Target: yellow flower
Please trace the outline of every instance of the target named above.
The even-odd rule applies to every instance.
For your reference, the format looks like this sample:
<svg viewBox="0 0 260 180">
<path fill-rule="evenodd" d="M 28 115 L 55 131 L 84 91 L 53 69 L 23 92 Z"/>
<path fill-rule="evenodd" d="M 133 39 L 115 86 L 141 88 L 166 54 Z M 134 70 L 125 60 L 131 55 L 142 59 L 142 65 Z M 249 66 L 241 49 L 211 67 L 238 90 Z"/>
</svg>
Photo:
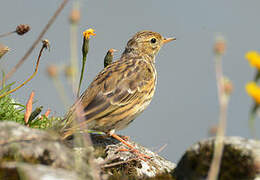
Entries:
<svg viewBox="0 0 260 180">
<path fill-rule="evenodd" d="M 96 35 L 95 30 L 90 28 L 91 29 L 87 29 L 87 30 L 83 32 L 83 35 L 85 39 L 89 39 L 91 35 L 94 36 Z"/>
<path fill-rule="evenodd" d="M 254 82 L 249 82 L 246 86 L 246 90 L 249 95 L 250 96 L 254 99 L 256 103 L 260 104 L 260 87 Z"/>
<path fill-rule="evenodd" d="M 260 70 L 260 54 L 256 51 L 250 51 L 246 53 L 245 58 L 248 59 L 249 62 L 252 67 L 255 67 Z"/>
</svg>

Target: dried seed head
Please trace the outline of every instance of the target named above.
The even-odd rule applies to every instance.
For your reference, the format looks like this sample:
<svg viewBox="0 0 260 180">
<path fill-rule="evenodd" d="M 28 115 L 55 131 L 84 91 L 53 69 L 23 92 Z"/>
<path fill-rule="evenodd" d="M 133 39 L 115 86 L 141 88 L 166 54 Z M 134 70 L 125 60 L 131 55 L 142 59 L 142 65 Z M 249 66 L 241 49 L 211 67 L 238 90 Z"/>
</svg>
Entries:
<svg viewBox="0 0 260 180">
<path fill-rule="evenodd" d="M 224 91 L 226 95 L 230 95 L 233 91 L 234 88 L 232 82 L 226 77 L 224 77 Z"/>
<path fill-rule="evenodd" d="M 113 55 L 114 52 L 119 51 L 115 49 L 109 49 L 109 52 Z"/>
<path fill-rule="evenodd" d="M 65 69 L 65 76 L 68 78 L 72 78 L 74 73 L 75 73 L 75 71 L 73 67 L 71 66 L 66 66 Z"/>
<path fill-rule="evenodd" d="M 0 44 L 0 58 L 7 53 L 10 49 L 6 46 L 2 44 Z"/>
<path fill-rule="evenodd" d="M 42 39 L 42 47 L 49 50 L 50 52 L 50 44 L 48 39 L 44 39 L 43 41 Z"/>
<path fill-rule="evenodd" d="M 216 125 L 214 125 L 210 127 L 208 132 L 210 136 L 215 136 L 217 132 L 218 128 L 218 126 Z"/>
<path fill-rule="evenodd" d="M 226 47 L 226 40 L 225 42 L 224 38 L 220 37 L 218 38 L 217 39 L 214 46 L 214 52 L 219 55 L 223 55 L 225 53 Z"/>
<path fill-rule="evenodd" d="M 47 66 L 47 72 L 49 76 L 53 78 L 56 77 L 57 77 L 58 73 L 58 69 L 56 65 L 51 65 Z"/>
<path fill-rule="evenodd" d="M 16 27 L 16 31 L 15 31 L 18 35 L 22 35 L 28 32 L 29 30 L 30 32 L 30 26 L 26 24 L 21 24 Z"/>
<path fill-rule="evenodd" d="M 70 17 L 69 15 L 69 20 L 71 24 L 77 24 L 79 22 L 80 18 L 80 11 L 77 9 L 73 9 L 71 12 Z"/>
</svg>

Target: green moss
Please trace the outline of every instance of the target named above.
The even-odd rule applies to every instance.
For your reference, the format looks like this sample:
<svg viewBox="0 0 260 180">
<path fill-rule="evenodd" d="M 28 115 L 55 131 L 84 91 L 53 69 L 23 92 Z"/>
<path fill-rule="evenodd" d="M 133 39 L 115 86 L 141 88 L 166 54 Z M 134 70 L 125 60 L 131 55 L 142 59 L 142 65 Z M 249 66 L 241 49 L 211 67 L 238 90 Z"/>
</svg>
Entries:
<svg viewBox="0 0 260 180">
<path fill-rule="evenodd" d="M 247 155 L 240 150 L 231 145 L 225 145 L 224 148 L 220 169 L 220 173 L 218 178 L 219 180 L 236 179 L 253 179 L 256 174 L 256 170 L 254 167 L 253 159 L 249 154 Z M 180 168 L 176 168 L 172 175 L 178 177 L 187 176 L 191 179 L 198 179 L 207 177 L 207 176 L 212 159 L 213 155 L 213 143 L 209 145 L 202 144 L 197 151 L 192 150 L 187 152 L 179 163 L 178 165 Z M 183 172 L 180 172 L 181 168 Z"/>
<path fill-rule="evenodd" d="M 47 118 L 46 116 L 42 116 L 42 118 L 38 118 L 30 123 L 30 127 L 35 128 L 42 129 L 46 129 L 54 127 L 57 123 L 61 122 L 62 118 L 60 117 L 53 117 Z"/>
<path fill-rule="evenodd" d="M 105 158 L 106 156 L 105 148 L 100 146 L 96 146 L 94 149 L 94 157 L 96 158 L 100 157 Z"/>
<path fill-rule="evenodd" d="M 7 95 L 1 98 L 0 99 L 0 122 L 3 121 L 13 121 L 23 125 L 25 125 L 24 118 L 25 105 L 15 102 L 15 100 L 9 95 Z M 54 124 L 57 124 L 57 121 L 59 121 L 62 119 L 59 117 L 55 117 L 47 118 L 46 116 L 42 116 L 42 118 L 37 118 L 31 121 L 30 120 L 29 127 L 41 129 L 53 128 Z M 5 86 L 0 90 L 0 94 L 2 94 L 8 91 L 10 88 L 12 84 L 9 84 L 11 85 Z"/>
<path fill-rule="evenodd" d="M 18 171 L 16 170 L 18 169 L 12 168 L 6 168 L 0 167 L 0 179 L 5 179 L 16 180 L 21 179 Z"/>
<path fill-rule="evenodd" d="M 25 114 L 21 111 L 24 111 L 25 108 L 26 107 L 22 105 L 14 102 L 14 100 L 8 96 L 4 96 L 6 97 L 0 98 L 0 121 L 1 121 L 9 120 L 14 121 L 21 124 L 24 124 L 24 119 L 23 121 L 24 115 Z"/>
<path fill-rule="evenodd" d="M 131 177 L 135 177 L 137 174 L 136 167 L 140 167 L 141 165 L 141 163 L 139 161 L 135 160 L 132 161 L 120 164 L 116 166 L 108 168 L 109 169 L 104 169 L 104 170 L 107 174 L 108 172 L 114 175 L 115 176 L 119 176 L 123 177 L 126 176 L 130 178 Z M 113 163 L 112 161 L 111 164 Z"/>
<path fill-rule="evenodd" d="M 230 178 L 237 179 L 253 179 L 257 173 L 255 168 L 254 167 L 254 162 L 252 158 L 253 157 L 248 154 L 247 155 L 243 153 L 242 153 L 240 149 L 236 149 L 230 145 L 226 145 L 224 148 L 224 152 L 223 159 L 221 166 L 221 170 L 220 179 L 232 179 Z"/>
</svg>

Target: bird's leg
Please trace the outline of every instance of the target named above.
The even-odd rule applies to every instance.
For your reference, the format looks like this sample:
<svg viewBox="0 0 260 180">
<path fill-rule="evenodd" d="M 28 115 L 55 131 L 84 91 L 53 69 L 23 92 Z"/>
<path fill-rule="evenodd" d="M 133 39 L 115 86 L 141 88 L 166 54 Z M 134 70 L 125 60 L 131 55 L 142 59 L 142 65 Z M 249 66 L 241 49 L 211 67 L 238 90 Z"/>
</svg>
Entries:
<svg viewBox="0 0 260 180">
<path fill-rule="evenodd" d="M 122 138 L 113 132 L 115 131 L 113 130 L 108 133 L 108 134 L 112 137 L 123 143 L 125 145 L 131 149 L 122 149 L 122 151 L 129 151 L 134 153 L 143 160 L 146 160 L 144 159 L 143 158 L 143 157 L 148 159 L 152 158 L 148 156 L 139 152 L 135 147 L 127 142 Z M 120 149 L 119 151 L 121 151 Z"/>
<path fill-rule="evenodd" d="M 128 141 L 131 139 L 129 138 L 131 137 L 127 136 L 120 135 L 120 136 L 123 140 Z"/>
</svg>

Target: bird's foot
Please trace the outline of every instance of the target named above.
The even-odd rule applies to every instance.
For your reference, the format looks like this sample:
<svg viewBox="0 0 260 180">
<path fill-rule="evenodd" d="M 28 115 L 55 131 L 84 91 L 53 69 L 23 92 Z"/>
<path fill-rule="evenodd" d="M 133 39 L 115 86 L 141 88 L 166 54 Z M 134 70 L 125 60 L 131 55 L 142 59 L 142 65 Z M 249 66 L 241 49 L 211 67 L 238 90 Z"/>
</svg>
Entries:
<svg viewBox="0 0 260 180">
<path fill-rule="evenodd" d="M 117 152 L 129 152 L 133 153 L 140 159 L 144 161 L 148 160 L 146 159 L 151 159 L 151 157 L 142 153 L 136 149 L 130 149 L 122 148 L 117 150 L 119 151 Z"/>
<path fill-rule="evenodd" d="M 120 135 L 120 136 L 123 140 L 128 141 L 131 139 L 129 138 L 131 137 L 127 136 Z"/>
<path fill-rule="evenodd" d="M 113 133 L 111 133 L 110 136 L 116 139 L 121 142 L 128 147 L 129 147 L 129 149 L 125 149 L 125 148 L 117 150 L 120 151 L 128 151 L 133 153 L 139 158 L 145 161 L 147 160 L 145 159 L 150 159 L 152 158 L 142 153 L 138 150 L 132 145 L 125 141 L 124 139 L 117 135 Z"/>
</svg>

